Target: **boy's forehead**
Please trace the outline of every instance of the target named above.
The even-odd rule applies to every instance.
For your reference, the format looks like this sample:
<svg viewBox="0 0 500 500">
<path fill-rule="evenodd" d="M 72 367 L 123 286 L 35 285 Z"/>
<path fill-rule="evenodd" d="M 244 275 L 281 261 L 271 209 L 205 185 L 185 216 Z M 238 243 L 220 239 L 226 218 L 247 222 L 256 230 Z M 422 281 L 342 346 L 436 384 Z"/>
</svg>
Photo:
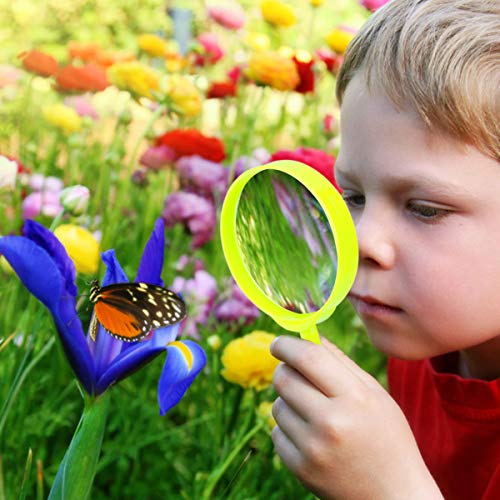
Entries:
<svg viewBox="0 0 500 500">
<path fill-rule="evenodd" d="M 495 183 L 497 192 L 500 185 L 500 167 L 496 161 L 485 155 L 475 148 L 464 144 L 446 134 L 430 130 L 418 115 L 412 109 L 397 109 L 380 89 L 368 89 L 362 76 L 357 75 L 348 85 L 341 108 L 341 146 L 335 169 L 337 179 L 348 181 L 378 177 L 395 189 L 403 189 L 418 185 L 430 189 L 434 189 L 451 194 L 455 192 L 476 192 L 475 186 L 478 180 Z"/>
</svg>

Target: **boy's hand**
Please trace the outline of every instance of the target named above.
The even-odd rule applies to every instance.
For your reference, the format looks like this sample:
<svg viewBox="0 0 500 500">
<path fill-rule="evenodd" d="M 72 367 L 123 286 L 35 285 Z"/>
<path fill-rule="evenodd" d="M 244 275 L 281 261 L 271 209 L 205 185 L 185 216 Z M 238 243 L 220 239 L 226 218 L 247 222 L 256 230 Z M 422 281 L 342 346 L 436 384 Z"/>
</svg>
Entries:
<svg viewBox="0 0 500 500">
<path fill-rule="evenodd" d="M 359 367 L 335 346 L 323 338 L 321 346 L 289 336 L 282 336 L 275 340 L 271 347 L 272 354 L 283 362 L 275 371 L 273 383 L 279 395 L 273 406 L 273 414 L 278 425 L 273 429 L 272 437 L 276 450 L 286 465 L 306 487 L 322 498 L 349 499 L 426 499 L 443 498 L 424 463 L 406 419 L 397 404 L 374 378 Z"/>
</svg>

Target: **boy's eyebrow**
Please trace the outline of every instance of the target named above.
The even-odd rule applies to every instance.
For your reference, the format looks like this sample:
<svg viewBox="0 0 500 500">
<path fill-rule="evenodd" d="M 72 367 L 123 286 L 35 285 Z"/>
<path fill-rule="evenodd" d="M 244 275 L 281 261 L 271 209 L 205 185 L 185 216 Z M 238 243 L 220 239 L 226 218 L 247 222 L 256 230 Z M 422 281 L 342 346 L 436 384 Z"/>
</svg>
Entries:
<svg viewBox="0 0 500 500">
<path fill-rule="evenodd" d="M 396 192 L 407 191 L 416 187 L 423 188 L 433 192 L 445 195 L 469 194 L 467 190 L 442 181 L 438 179 L 432 179 L 426 176 L 421 175 L 417 175 L 411 176 L 399 176 L 395 175 L 391 176 L 384 176 L 384 183 L 390 192 Z M 357 182 L 358 180 L 356 175 L 341 170 L 335 169 L 335 174 L 338 180 L 338 176 L 349 182 Z"/>
</svg>

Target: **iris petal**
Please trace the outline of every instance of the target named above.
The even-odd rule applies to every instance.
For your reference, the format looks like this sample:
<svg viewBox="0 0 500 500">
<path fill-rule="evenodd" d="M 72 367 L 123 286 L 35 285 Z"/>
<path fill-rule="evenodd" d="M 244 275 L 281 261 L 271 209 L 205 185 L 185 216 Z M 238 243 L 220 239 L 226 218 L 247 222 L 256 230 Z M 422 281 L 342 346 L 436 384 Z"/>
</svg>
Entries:
<svg viewBox="0 0 500 500">
<path fill-rule="evenodd" d="M 65 288 L 71 295 L 76 296 L 78 292 L 75 282 L 76 278 L 76 270 L 73 262 L 67 253 L 64 247 L 54 234 L 42 225 L 34 221 L 27 219 L 24 225 L 24 233 L 26 237 L 35 243 L 40 247 L 46 250 L 58 267 L 65 281 Z"/>
<path fill-rule="evenodd" d="M 100 377 L 97 383 L 97 393 L 99 394 L 105 391 L 111 385 L 121 380 L 131 374 L 145 364 L 150 361 L 160 353 L 166 350 L 167 346 L 165 340 L 171 341 L 176 337 L 178 329 L 178 325 L 159 329 L 155 332 L 150 340 L 128 344 L 128 348 L 123 350 L 111 363 Z"/>
<path fill-rule="evenodd" d="M 50 310 L 52 314 L 58 314 L 60 297 L 64 288 L 64 280 L 59 269 L 46 250 L 40 247 L 34 242 L 22 236 L 6 236 L 0 239 L 0 253 L 2 253 L 19 277 L 25 287 Z"/>
<path fill-rule="evenodd" d="M 168 354 L 159 382 L 158 389 L 158 400 L 160 408 L 160 415 L 164 415 L 168 411 L 180 401 L 189 387 L 206 363 L 206 357 L 205 353 L 201 347 L 193 341 L 186 340 L 184 341 L 178 341 L 174 344 L 170 344 L 167 348 Z M 182 344 L 188 349 L 191 356 L 186 356 L 184 349 L 177 344 Z"/>
<path fill-rule="evenodd" d="M 115 251 L 111 249 L 107 251 L 102 253 L 102 259 L 107 268 L 105 275 L 102 282 L 102 286 L 107 286 L 111 284 L 120 283 L 127 283 L 130 281 L 127 276 L 117 259 L 115 255 Z"/>
<path fill-rule="evenodd" d="M 161 278 L 161 274 L 163 265 L 165 240 L 164 233 L 164 224 L 163 219 L 159 218 L 155 223 L 154 229 L 145 247 L 138 270 L 135 281 L 139 281 L 160 286 L 163 286 L 163 282 Z"/>
<path fill-rule="evenodd" d="M 69 293 L 66 284 L 65 278 L 61 273 L 61 268 L 45 249 L 37 245 L 37 243 L 25 237 L 17 236 L 7 236 L 0 239 L 0 250 L 18 275 L 25 287 L 48 308 L 52 315 L 62 342 L 64 350 L 75 373 L 89 394 L 93 393 L 94 375 L 93 362 L 90 351 L 86 343 L 81 325 L 76 309 L 75 297 Z"/>
</svg>

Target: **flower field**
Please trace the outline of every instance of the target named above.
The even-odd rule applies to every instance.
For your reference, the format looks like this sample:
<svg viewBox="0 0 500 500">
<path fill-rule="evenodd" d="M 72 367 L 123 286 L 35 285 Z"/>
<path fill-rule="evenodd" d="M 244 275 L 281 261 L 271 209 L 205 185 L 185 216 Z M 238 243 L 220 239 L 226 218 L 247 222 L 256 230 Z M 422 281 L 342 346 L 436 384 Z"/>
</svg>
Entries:
<svg viewBox="0 0 500 500">
<path fill-rule="evenodd" d="M 258 310 L 232 280 L 223 256 L 219 233 L 220 210 L 229 185 L 245 170 L 278 159 L 294 159 L 310 165 L 335 185 L 334 165 L 340 142 L 334 80 L 346 48 L 357 29 L 383 1 L 370 0 L 252 1 L 248 0 L 172 1 L 122 1 L 0 0 L 0 116 L 0 500 L 14 498 L 190 498 L 313 498 L 280 462 L 271 442 L 272 373 L 278 362 L 268 350 L 276 335 L 289 334 Z M 130 332 L 131 339 L 109 335 L 91 316 L 94 307 L 101 325 L 106 322 L 105 300 L 115 292 L 107 286 L 131 281 L 148 282 L 150 288 L 128 286 L 124 289 L 132 298 L 153 297 L 155 319 L 139 318 L 146 333 Z M 318 329 L 364 368 L 382 380 L 385 360 L 373 350 L 347 301 Z M 162 285 L 183 297 L 188 316 L 178 323 L 176 301 L 159 290 Z"/>
</svg>

